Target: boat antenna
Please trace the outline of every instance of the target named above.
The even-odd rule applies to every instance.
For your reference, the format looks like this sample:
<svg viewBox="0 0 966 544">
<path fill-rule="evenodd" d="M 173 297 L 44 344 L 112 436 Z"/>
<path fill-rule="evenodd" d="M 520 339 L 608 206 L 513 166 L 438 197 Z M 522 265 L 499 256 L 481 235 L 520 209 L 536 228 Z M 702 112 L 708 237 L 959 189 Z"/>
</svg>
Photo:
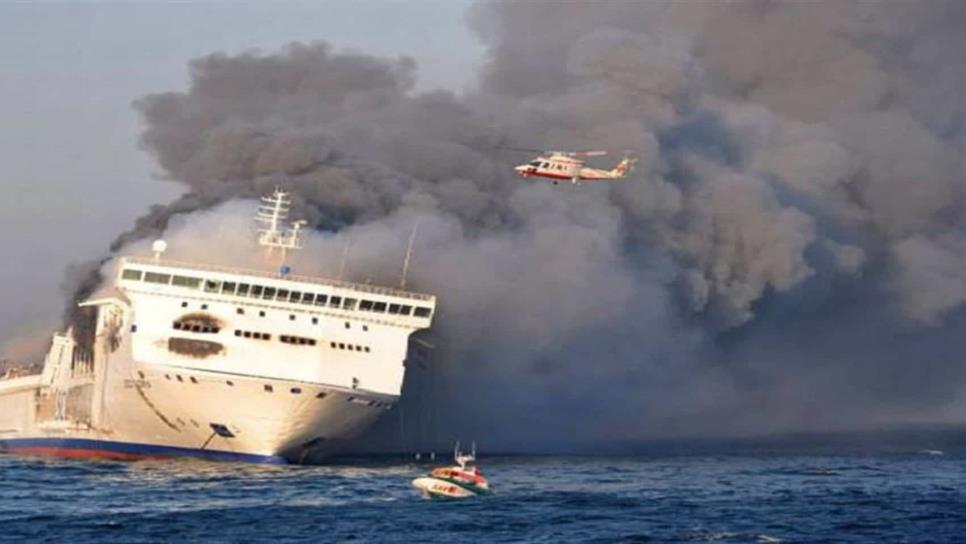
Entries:
<svg viewBox="0 0 966 544">
<path fill-rule="evenodd" d="M 270 256 L 276 248 L 280 250 L 281 256 L 280 264 L 284 265 L 288 250 L 303 249 L 303 244 L 301 238 L 301 227 L 307 223 L 303 221 L 294 221 L 289 228 L 286 224 L 292 202 L 289 194 L 276 187 L 272 195 L 263 197 L 255 218 L 256 222 L 260 224 L 258 242 L 262 246 L 267 248 Z"/>
<path fill-rule="evenodd" d="M 419 220 L 417 219 L 414 225 L 409 238 L 405 257 L 403 265 L 402 274 L 400 284 L 400 289 L 405 289 L 407 280 L 408 272 L 410 264 L 413 246 L 419 225 Z"/>
</svg>

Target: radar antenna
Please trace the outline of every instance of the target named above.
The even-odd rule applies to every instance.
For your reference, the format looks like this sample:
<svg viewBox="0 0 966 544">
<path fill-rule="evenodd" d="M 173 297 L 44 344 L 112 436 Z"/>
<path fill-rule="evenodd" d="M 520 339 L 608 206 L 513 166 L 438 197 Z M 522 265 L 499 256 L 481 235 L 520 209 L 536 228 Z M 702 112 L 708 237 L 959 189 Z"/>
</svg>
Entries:
<svg viewBox="0 0 966 544">
<path fill-rule="evenodd" d="M 289 194 L 276 188 L 271 196 L 262 197 L 258 211 L 255 218 L 260 227 L 258 231 L 258 243 L 268 249 L 270 255 L 276 248 L 280 250 L 282 264 L 284 264 L 287 251 L 292 250 L 302 249 L 303 245 L 300 235 L 302 226 L 306 224 L 305 220 L 292 222 L 290 228 L 286 224 L 292 202 Z"/>
</svg>

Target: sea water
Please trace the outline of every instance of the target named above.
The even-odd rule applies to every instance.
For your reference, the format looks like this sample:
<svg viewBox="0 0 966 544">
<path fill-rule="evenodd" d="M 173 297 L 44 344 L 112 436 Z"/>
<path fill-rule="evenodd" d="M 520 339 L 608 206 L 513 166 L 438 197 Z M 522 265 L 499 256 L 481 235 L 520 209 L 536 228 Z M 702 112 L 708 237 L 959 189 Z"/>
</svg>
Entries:
<svg viewBox="0 0 966 544">
<path fill-rule="evenodd" d="M 904 453 L 690 455 L 627 457 L 481 457 L 481 467 L 495 491 L 490 496 L 458 500 L 422 499 L 409 483 L 430 467 L 401 458 L 353 458 L 318 467 L 223 464 L 192 461 L 96 462 L 0 456 L 0 539 L 21 542 L 449 542 L 966 542 L 966 499 L 963 492 L 966 455 L 925 451 Z"/>
</svg>

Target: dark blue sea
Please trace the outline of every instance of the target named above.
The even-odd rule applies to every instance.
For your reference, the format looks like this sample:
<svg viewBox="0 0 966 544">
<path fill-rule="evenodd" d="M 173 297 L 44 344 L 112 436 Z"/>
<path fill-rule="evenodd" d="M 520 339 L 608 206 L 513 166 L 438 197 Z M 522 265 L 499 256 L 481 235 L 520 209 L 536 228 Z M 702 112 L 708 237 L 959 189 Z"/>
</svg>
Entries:
<svg viewBox="0 0 966 544">
<path fill-rule="evenodd" d="M 0 456 L 0 541 L 47 542 L 459 542 L 966 542 L 966 498 L 963 493 L 966 454 L 932 451 L 880 453 L 649 455 L 634 457 L 482 457 L 480 465 L 496 492 L 490 496 L 456 501 L 421 499 L 409 482 L 429 468 L 401 458 L 349 458 L 321 467 L 280 467 L 186 461 L 94 462 Z"/>
</svg>

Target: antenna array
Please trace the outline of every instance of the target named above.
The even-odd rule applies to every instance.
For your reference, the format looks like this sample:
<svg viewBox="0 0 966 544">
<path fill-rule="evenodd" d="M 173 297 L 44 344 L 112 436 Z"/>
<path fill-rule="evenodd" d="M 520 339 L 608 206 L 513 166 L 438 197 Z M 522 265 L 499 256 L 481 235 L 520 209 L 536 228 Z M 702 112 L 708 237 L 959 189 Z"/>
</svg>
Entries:
<svg viewBox="0 0 966 544">
<path fill-rule="evenodd" d="M 270 252 L 276 248 L 281 250 L 283 262 L 287 250 L 295 250 L 303 248 L 300 229 L 306 222 L 298 221 L 291 223 L 291 228 L 286 225 L 292 202 L 289 194 L 276 188 L 271 196 L 262 197 L 260 206 L 255 218 L 260 227 L 258 231 L 258 242 L 261 246 L 269 248 Z"/>
</svg>

